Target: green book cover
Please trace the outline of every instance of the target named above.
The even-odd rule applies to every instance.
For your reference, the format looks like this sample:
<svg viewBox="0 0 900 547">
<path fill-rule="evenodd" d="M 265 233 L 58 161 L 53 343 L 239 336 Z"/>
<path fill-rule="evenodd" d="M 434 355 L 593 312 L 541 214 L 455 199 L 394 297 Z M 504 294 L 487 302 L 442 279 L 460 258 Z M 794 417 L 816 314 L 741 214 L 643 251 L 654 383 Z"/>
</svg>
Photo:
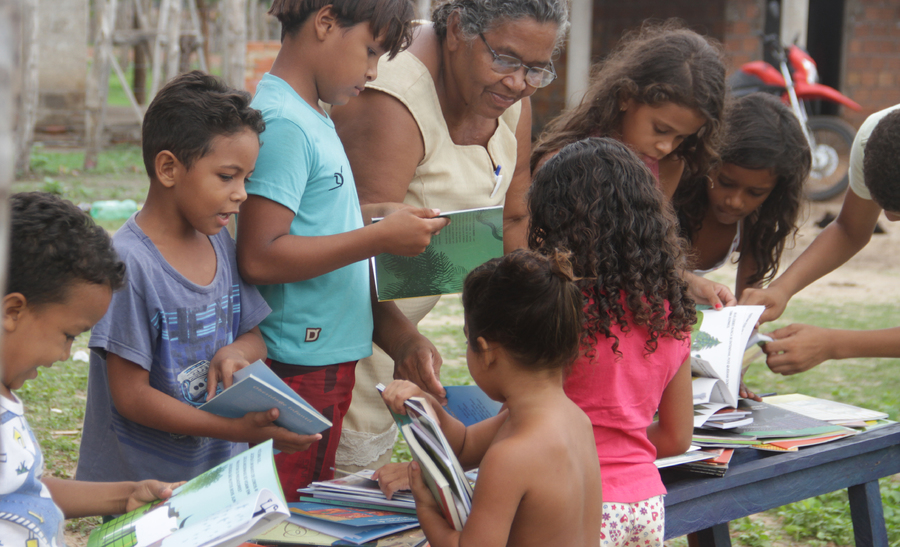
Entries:
<svg viewBox="0 0 900 547">
<path fill-rule="evenodd" d="M 384 253 L 373 257 L 375 281 L 379 301 L 458 293 L 462 292 L 463 283 L 467 274 L 476 267 L 493 258 L 503 255 L 502 213 L 503 206 L 492 207 L 452 212 L 440 215 L 451 219 L 451 223 L 432 239 L 425 251 L 416 257 L 406 257 Z"/>
</svg>

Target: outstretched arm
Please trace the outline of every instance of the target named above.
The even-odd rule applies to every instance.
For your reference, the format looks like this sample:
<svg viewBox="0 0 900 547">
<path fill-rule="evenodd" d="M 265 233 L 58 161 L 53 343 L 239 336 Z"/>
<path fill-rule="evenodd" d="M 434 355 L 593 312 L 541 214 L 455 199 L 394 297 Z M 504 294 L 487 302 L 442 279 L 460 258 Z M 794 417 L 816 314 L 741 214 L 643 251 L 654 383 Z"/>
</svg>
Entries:
<svg viewBox="0 0 900 547">
<path fill-rule="evenodd" d="M 347 232 L 323 236 L 300 236 L 290 234 L 290 227 L 295 215 L 292 210 L 276 202 L 260 196 L 250 195 L 242 205 L 237 236 L 237 256 L 241 275 L 247 282 L 259 285 L 297 282 L 322 275 L 383 252 L 406 256 L 414 256 L 422 252 L 429 243 L 432 236 L 450 222 L 445 218 L 434 218 L 440 213 L 433 209 L 405 208 L 396 211 L 377 223 Z"/>
<path fill-rule="evenodd" d="M 746 289 L 741 296 L 740 304 L 761 304 L 767 308 L 760 319 L 760 323 L 771 321 L 781 316 L 789 300 L 798 292 L 807 286 L 845 263 L 864 247 L 870 239 L 881 210 L 879 206 L 872 201 L 861 198 L 851 190 L 847 192 L 839 216 L 823 230 L 810 245 L 790 266 L 785 272 L 764 289 Z"/>
<path fill-rule="evenodd" d="M 802 324 L 792 324 L 769 334 L 776 340 L 765 344 L 764 349 L 767 355 L 767 364 L 774 373 L 785 375 L 791 375 L 806 371 L 830 359 L 840 359 L 874 357 L 900 357 L 900 327 L 886 329 L 861 331 L 825 328 Z"/>
<path fill-rule="evenodd" d="M 94 516 L 123 514 L 158 499 L 166 499 L 171 496 L 173 489 L 183 483 L 165 483 L 153 480 L 148 480 L 137 482 L 117 482 L 109 483 L 68 480 L 52 477 L 45 477 L 42 481 L 48 488 L 54 501 L 60 508 L 67 519 Z"/>
</svg>

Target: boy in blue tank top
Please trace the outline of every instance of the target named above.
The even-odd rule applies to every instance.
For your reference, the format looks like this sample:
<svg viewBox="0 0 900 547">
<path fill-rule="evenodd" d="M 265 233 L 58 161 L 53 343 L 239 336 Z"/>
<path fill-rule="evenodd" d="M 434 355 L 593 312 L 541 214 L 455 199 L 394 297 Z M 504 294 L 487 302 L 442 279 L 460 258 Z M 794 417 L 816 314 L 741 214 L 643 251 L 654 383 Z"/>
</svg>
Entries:
<svg viewBox="0 0 900 547">
<path fill-rule="evenodd" d="M 332 121 L 319 103 L 345 104 L 375 78 L 378 59 L 387 52 L 392 57 L 410 42 L 413 7 L 407 0 L 275 0 L 270 11 L 282 24 L 282 47 L 271 70 L 260 82 L 252 105 L 262 111 L 267 127 L 256 169 L 247 188 L 250 195 L 242 206 L 237 238 L 240 272 L 248 281 L 257 285 L 274 312 L 260 325 L 271 359 L 269 365 L 296 391 L 334 423 L 307 452 L 275 456 L 286 499 L 297 501 L 297 488 L 331 477 L 343 416 L 349 406 L 356 362 L 371 354 L 372 338 L 398 362 L 401 376 L 421 382 L 435 382 L 441 359 L 433 345 L 420 335 L 393 303 L 372 303 L 368 258 L 382 252 L 410 256 L 420 253 L 448 220 L 437 218 L 439 211 L 394 205 L 366 209 L 366 217 L 385 216 L 379 223 L 365 225 L 350 165 Z"/>
<path fill-rule="evenodd" d="M 278 411 L 256 412 L 232 420 L 197 409 L 215 391 L 219 380 L 229 387 L 233 372 L 267 355 L 258 324 L 270 311 L 256 289 L 242 281 L 237 272 L 234 242 L 224 227 L 246 197 L 244 184 L 255 165 L 264 124 L 259 112 L 249 107 L 250 94 L 230 89 L 215 77 L 194 71 L 175 78 L 157 94 L 146 113 L 142 131 L 143 158 L 151 181 L 144 207 L 117 231 L 112 242 L 129 270 L 125 287 L 114 295 L 108 312 L 92 331 L 88 398 L 77 478 L 92 481 L 134 480 L 155 477 L 173 481 L 191 479 L 247 448 L 245 443 L 274 439 L 276 448 L 286 452 L 304 449 L 318 437 L 297 435 L 273 424 Z"/>
</svg>

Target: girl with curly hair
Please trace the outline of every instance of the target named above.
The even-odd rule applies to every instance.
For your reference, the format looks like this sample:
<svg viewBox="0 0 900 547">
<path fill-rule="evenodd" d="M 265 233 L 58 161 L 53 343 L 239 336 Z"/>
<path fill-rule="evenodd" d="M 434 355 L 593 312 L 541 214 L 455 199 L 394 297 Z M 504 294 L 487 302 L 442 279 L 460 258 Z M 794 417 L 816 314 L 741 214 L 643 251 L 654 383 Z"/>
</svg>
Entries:
<svg viewBox="0 0 900 547">
<path fill-rule="evenodd" d="M 772 95 L 755 93 L 734 101 L 727 110 L 720 164 L 706 177 L 696 177 L 681 184 L 673 197 L 673 204 L 678 215 L 682 234 L 691 244 L 689 263 L 695 274 L 703 275 L 724 265 L 734 252 L 738 252 L 735 294 L 739 297 L 746 287 L 758 287 L 775 277 L 785 244 L 796 232 L 804 182 L 809 174 L 811 162 L 810 151 L 799 122 L 789 108 Z"/>
<path fill-rule="evenodd" d="M 681 454 L 689 447 L 693 425 L 693 413 L 690 370 L 690 330 L 696 319 L 695 305 L 681 276 L 684 259 L 675 219 L 648 168 L 625 146 L 612 138 L 590 138 L 567 145 L 536 173 L 528 199 L 530 212 L 529 247 L 548 256 L 558 248 L 571 250 L 574 273 L 585 298 L 586 332 L 582 354 L 575 362 L 563 386 L 566 393 L 591 419 L 602 474 L 603 518 L 601 525 L 601 545 L 662 545 L 664 532 L 663 485 L 654 463 L 655 458 Z"/>
<path fill-rule="evenodd" d="M 531 158 L 532 171 L 567 144 L 589 137 L 612 137 L 626 144 L 651 168 L 665 196 L 670 199 L 682 178 L 705 175 L 715 155 L 718 131 L 724 108 L 725 88 L 725 68 L 719 46 L 673 19 L 663 24 L 648 25 L 625 36 L 611 54 L 596 67 L 587 92 L 579 105 L 564 112 L 549 124 L 534 148 Z"/>
</svg>

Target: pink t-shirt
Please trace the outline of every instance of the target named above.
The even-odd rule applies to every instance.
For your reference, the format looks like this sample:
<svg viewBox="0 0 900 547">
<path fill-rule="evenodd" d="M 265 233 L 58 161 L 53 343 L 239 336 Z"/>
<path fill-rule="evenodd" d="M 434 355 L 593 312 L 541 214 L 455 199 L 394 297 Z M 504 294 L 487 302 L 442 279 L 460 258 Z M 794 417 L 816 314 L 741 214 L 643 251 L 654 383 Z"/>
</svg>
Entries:
<svg viewBox="0 0 900 547">
<path fill-rule="evenodd" d="M 632 503 L 667 493 L 654 463 L 656 450 L 647 438 L 646 429 L 652 422 L 665 388 L 689 355 L 690 339 L 679 340 L 669 337 L 659 337 L 657 351 L 645 357 L 645 342 L 650 337 L 646 328 L 634 326 L 628 313 L 630 327 L 629 333 L 624 333 L 613 323 L 611 330 L 619 339 L 619 357 L 611 350 L 614 339 L 601 337 L 590 358 L 583 356 L 577 359 L 564 385 L 565 392 L 591 419 L 600 464 L 604 502 Z"/>
</svg>

